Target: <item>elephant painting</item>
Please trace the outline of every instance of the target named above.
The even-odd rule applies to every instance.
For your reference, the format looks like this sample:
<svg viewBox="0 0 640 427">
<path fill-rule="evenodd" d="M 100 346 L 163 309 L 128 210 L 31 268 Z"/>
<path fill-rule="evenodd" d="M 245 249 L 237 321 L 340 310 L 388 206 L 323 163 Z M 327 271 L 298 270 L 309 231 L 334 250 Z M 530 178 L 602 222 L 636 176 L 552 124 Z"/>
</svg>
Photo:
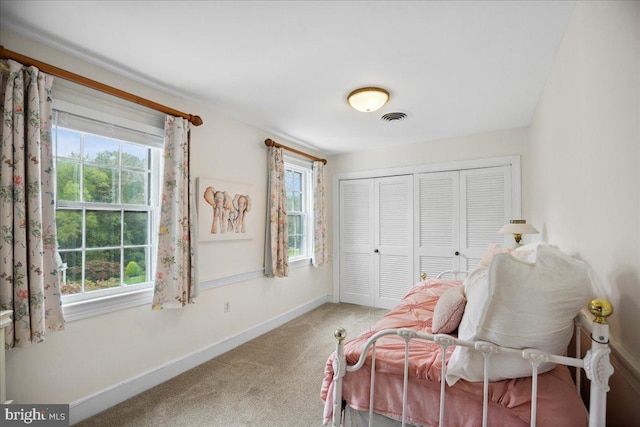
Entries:
<svg viewBox="0 0 640 427">
<path fill-rule="evenodd" d="M 234 210 L 232 200 L 228 192 L 224 191 L 217 191 L 212 187 L 207 187 L 204 193 L 204 199 L 213 207 L 213 217 L 211 229 L 211 234 L 223 233 L 227 231 L 228 227 L 229 213 Z"/>
<path fill-rule="evenodd" d="M 251 201 L 249 195 L 244 195 L 236 194 L 233 200 L 233 206 L 237 215 L 235 219 L 235 231 L 236 233 L 240 232 L 244 233 L 246 232 L 245 221 L 246 214 L 251 210 Z"/>
<path fill-rule="evenodd" d="M 209 185 L 205 190 L 203 196 L 205 200 L 212 208 L 212 217 L 211 234 L 236 233 L 246 233 L 246 227 L 245 222 L 247 213 L 251 210 L 251 200 L 249 195 L 235 194 L 233 200 L 228 191 L 220 191 Z"/>
</svg>

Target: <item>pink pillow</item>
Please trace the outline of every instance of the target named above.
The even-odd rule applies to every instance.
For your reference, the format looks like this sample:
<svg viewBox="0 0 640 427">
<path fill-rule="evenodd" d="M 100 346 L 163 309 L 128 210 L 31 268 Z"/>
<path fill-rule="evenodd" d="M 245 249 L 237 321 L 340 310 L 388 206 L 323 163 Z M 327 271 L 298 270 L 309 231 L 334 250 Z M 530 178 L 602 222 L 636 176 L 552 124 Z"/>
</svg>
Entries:
<svg viewBox="0 0 640 427">
<path fill-rule="evenodd" d="M 446 334 L 453 332 L 458 328 L 463 315 L 466 303 L 466 299 L 464 293 L 464 285 L 456 285 L 446 290 L 440 297 L 435 307 L 432 322 L 432 333 L 437 334 L 441 333 Z"/>
</svg>

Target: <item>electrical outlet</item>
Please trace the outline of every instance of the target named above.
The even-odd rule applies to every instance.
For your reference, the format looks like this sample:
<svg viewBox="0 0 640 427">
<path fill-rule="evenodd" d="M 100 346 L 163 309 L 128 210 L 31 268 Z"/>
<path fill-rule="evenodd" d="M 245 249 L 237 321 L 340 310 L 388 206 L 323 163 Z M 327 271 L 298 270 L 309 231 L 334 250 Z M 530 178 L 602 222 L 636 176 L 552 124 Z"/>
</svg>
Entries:
<svg viewBox="0 0 640 427">
<path fill-rule="evenodd" d="M 230 304 L 227 300 L 225 303 L 224 301 L 224 311 L 225 313 L 230 312 Z"/>
</svg>

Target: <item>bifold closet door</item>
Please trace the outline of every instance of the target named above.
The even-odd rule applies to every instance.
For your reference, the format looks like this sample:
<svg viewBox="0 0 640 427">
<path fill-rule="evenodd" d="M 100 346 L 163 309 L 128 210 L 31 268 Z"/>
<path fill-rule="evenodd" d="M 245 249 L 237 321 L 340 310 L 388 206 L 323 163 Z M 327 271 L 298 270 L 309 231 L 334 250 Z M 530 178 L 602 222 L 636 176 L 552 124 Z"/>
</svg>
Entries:
<svg viewBox="0 0 640 427">
<path fill-rule="evenodd" d="M 380 178 L 375 179 L 375 184 L 374 247 L 374 306 L 384 308 L 394 308 L 419 279 L 413 277 L 413 177 L 409 175 L 400 176 Z"/>
<path fill-rule="evenodd" d="M 340 181 L 340 301 L 350 303 L 387 308 L 395 306 L 408 291 L 415 281 L 413 275 L 413 180 L 411 175 Z"/>
<path fill-rule="evenodd" d="M 459 190 L 459 171 L 454 171 L 424 173 L 415 175 L 416 209 L 416 243 L 415 254 L 417 271 L 415 275 L 427 274 L 427 278 L 435 278 L 440 272 L 460 269 L 459 245 L 460 233 L 459 207 L 460 203 Z"/>
<path fill-rule="evenodd" d="M 491 243 L 505 244 L 511 236 L 498 234 L 499 229 L 511 219 L 511 168 L 506 166 L 455 171 L 423 173 L 415 175 L 416 201 L 415 255 L 416 275 L 426 273 L 428 278 L 433 278 L 442 271 L 453 270 L 469 271 L 476 267 L 484 253 Z"/>
<path fill-rule="evenodd" d="M 374 178 L 340 181 L 339 189 L 340 193 L 340 211 L 339 215 L 340 227 L 340 269 L 339 273 L 340 283 L 340 302 L 371 306 L 374 305 L 374 185 Z"/>
<path fill-rule="evenodd" d="M 494 243 L 510 247 L 514 236 L 497 233 L 501 227 L 512 219 L 511 212 L 512 201 L 511 180 L 511 168 L 507 166 L 498 167 L 474 169 L 460 171 L 460 237 L 460 252 L 465 255 L 460 260 L 460 266 L 462 270 L 470 271 L 477 266 L 490 244 Z"/>
</svg>

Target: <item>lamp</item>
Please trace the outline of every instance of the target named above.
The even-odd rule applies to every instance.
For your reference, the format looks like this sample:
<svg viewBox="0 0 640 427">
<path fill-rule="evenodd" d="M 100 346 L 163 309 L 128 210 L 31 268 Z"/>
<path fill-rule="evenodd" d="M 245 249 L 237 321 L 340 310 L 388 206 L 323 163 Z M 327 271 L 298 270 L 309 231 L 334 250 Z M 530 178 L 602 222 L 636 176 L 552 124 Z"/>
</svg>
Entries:
<svg viewBox="0 0 640 427">
<path fill-rule="evenodd" d="M 531 225 L 526 223 L 526 220 L 519 219 L 517 220 L 510 220 L 510 223 L 503 226 L 499 231 L 499 233 L 504 234 L 513 234 L 517 246 L 521 246 L 520 242 L 523 234 L 538 234 L 539 232 Z"/>
<path fill-rule="evenodd" d="M 348 95 L 348 103 L 355 109 L 362 112 L 372 112 L 377 110 L 383 106 L 389 99 L 389 93 L 384 89 L 373 87 L 366 87 L 355 90 Z"/>
</svg>

